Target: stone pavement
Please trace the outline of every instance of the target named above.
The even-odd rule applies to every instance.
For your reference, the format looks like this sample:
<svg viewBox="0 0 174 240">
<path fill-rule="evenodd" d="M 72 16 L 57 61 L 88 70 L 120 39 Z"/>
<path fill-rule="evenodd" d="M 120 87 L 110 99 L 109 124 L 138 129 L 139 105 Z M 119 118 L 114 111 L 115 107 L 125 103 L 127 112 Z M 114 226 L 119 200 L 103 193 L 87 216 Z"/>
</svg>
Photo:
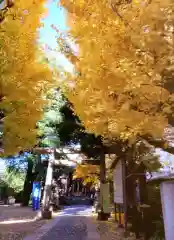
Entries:
<svg viewBox="0 0 174 240">
<path fill-rule="evenodd" d="M 85 223 L 83 217 L 71 216 L 64 216 L 61 221 L 55 226 L 46 233 L 45 236 L 42 237 L 41 240 L 50 240 L 48 239 L 57 240 L 87 240 L 87 228 Z"/>
<path fill-rule="evenodd" d="M 91 220 L 92 208 L 89 206 L 69 206 L 71 207 L 66 207 L 59 215 L 59 216 L 50 223 L 44 226 L 31 236 L 25 238 L 24 240 L 98 240 L 100 239 L 99 235 L 96 230 L 94 225 Z"/>
</svg>

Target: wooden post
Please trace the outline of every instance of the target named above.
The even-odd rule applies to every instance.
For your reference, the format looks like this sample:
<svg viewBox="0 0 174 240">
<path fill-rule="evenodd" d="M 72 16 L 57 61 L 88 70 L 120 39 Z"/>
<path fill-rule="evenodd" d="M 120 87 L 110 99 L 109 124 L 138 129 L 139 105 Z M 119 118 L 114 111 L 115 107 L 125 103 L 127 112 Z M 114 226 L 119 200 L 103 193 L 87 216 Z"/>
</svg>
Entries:
<svg viewBox="0 0 174 240">
<path fill-rule="evenodd" d="M 115 202 L 114 204 L 114 210 L 115 222 L 117 222 L 117 206 Z"/>
<path fill-rule="evenodd" d="M 127 196 L 126 192 L 127 194 L 126 189 L 126 160 L 127 159 L 123 158 L 122 163 L 122 169 L 123 185 L 123 191 L 124 207 L 124 224 L 125 234 L 125 238 L 127 235 Z"/>
<path fill-rule="evenodd" d="M 80 184 L 78 180 L 77 183 L 77 194 L 79 197 Z"/>
<path fill-rule="evenodd" d="M 74 181 L 73 179 L 72 186 L 72 191 L 71 195 L 74 195 L 75 189 Z"/>
<path fill-rule="evenodd" d="M 119 226 L 120 228 L 124 228 L 123 227 L 121 219 L 121 205 L 119 203 L 118 208 L 118 212 L 119 220 L 118 218 Z"/>
</svg>

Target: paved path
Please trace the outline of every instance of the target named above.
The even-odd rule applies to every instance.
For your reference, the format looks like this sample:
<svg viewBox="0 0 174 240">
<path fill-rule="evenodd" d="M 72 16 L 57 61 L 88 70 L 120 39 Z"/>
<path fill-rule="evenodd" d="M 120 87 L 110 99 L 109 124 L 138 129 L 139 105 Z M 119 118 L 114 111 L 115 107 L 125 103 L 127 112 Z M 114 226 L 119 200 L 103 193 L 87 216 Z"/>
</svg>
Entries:
<svg viewBox="0 0 174 240">
<path fill-rule="evenodd" d="M 87 238 L 87 229 L 82 217 L 80 217 L 66 216 L 60 221 L 58 225 L 54 227 L 46 233 L 47 234 L 40 239 L 42 240 L 86 240 Z"/>
<path fill-rule="evenodd" d="M 31 238 L 26 238 L 26 240 L 78 240 L 98 240 L 97 235 L 95 238 L 95 231 L 94 227 L 90 222 L 87 216 L 91 216 L 91 212 L 92 208 L 89 206 L 69 206 L 71 207 L 66 207 L 55 220 L 52 224 L 44 229 L 43 227 L 41 231 L 40 232 L 39 237 L 35 236 Z"/>
<path fill-rule="evenodd" d="M 61 213 L 60 217 L 59 215 L 60 220 L 56 226 L 55 226 L 46 233 L 41 239 L 42 240 L 86 240 L 87 238 L 87 228 L 85 222 L 85 216 L 81 216 L 90 214 L 90 210 L 88 207 L 82 206 L 74 206 L 72 207 L 67 208 Z"/>
</svg>

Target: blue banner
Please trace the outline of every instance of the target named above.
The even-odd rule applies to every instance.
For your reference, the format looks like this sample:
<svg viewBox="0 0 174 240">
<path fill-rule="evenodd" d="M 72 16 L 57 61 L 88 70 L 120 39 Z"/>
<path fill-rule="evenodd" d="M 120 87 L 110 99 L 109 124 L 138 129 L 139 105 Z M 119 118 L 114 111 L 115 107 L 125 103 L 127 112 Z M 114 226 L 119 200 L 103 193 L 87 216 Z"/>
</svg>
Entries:
<svg viewBox="0 0 174 240">
<path fill-rule="evenodd" d="M 40 182 L 35 182 L 33 183 L 32 198 L 32 207 L 34 211 L 39 210 L 40 208 L 40 203 L 41 189 Z"/>
</svg>

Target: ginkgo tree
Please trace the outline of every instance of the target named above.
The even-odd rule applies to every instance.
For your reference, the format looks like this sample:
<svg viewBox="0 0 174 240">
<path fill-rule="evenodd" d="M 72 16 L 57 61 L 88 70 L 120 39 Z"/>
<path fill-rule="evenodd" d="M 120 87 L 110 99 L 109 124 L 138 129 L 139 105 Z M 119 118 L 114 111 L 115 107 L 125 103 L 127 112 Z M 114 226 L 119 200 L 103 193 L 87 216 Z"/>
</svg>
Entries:
<svg viewBox="0 0 174 240">
<path fill-rule="evenodd" d="M 174 4 L 172 0 L 161 1 L 159 0 L 131 0 L 127 1 L 121 0 L 98 0 L 94 1 L 88 0 L 61 0 L 61 2 L 68 12 L 68 21 L 70 28 L 67 38 L 58 35 L 58 43 L 65 54 L 73 63 L 75 67 L 75 74 L 65 74 L 67 77 L 62 86 L 69 100 L 73 103 L 76 113 L 79 117 L 88 131 L 103 136 L 104 139 L 115 140 L 120 139 L 131 144 L 136 144 L 137 138 L 149 136 L 157 140 L 163 136 L 165 127 L 168 125 L 168 118 L 172 116 L 173 112 L 173 103 L 174 97 L 170 89 L 166 87 L 168 79 L 164 76 L 166 72 L 172 72 L 174 56 L 173 30 Z M 67 39 L 69 37 L 78 47 L 78 54 L 74 53 L 73 50 L 67 48 Z"/>
<path fill-rule="evenodd" d="M 11 155 L 17 153 L 22 150 L 25 150 L 33 146 L 36 142 L 37 133 L 36 124 L 42 117 L 43 107 L 45 103 L 44 94 L 51 87 L 52 79 L 52 74 L 41 52 L 38 48 L 39 27 L 41 26 L 41 19 L 47 11 L 44 6 L 45 0 L 37 1 L 29 0 L 27 1 L 17 0 L 12 8 L 8 9 L 4 20 L 0 25 L 0 95 L 2 96 L 0 104 L 0 109 L 3 110 L 4 117 L 3 121 L 4 125 L 3 146 L 5 155 Z"/>
<path fill-rule="evenodd" d="M 67 80 L 62 82 L 64 90 L 70 100 L 74 105 L 76 114 L 80 117 L 87 130 L 103 137 L 113 139 L 118 137 L 133 143 L 138 136 L 143 136 L 148 135 L 157 138 L 161 137 L 168 122 L 168 117 L 173 114 L 173 103 L 174 97 L 170 90 L 166 88 L 166 80 L 164 73 L 173 69 L 173 52 L 174 54 L 173 31 L 174 3 L 170 0 L 163 1 L 155 0 L 154 1 L 144 0 L 121 1 L 115 0 L 108 1 L 104 0 L 91 1 L 77 0 L 69 1 L 61 0 L 61 2 L 68 12 L 68 22 L 70 26 L 69 36 L 79 48 L 78 57 L 71 51 L 65 51 L 66 56 L 73 60 L 77 74 L 67 74 Z M 58 41 L 62 48 L 66 41 L 59 36 Z M 70 81 L 74 83 L 73 88 L 68 86 Z"/>
<path fill-rule="evenodd" d="M 83 184 L 87 184 L 89 183 L 93 185 L 97 185 L 99 184 L 99 180 L 100 170 L 99 166 L 90 164 L 78 164 L 76 167 L 74 175 L 73 173 L 73 178 L 75 179 L 79 179 L 77 178 L 83 179 Z"/>
</svg>

